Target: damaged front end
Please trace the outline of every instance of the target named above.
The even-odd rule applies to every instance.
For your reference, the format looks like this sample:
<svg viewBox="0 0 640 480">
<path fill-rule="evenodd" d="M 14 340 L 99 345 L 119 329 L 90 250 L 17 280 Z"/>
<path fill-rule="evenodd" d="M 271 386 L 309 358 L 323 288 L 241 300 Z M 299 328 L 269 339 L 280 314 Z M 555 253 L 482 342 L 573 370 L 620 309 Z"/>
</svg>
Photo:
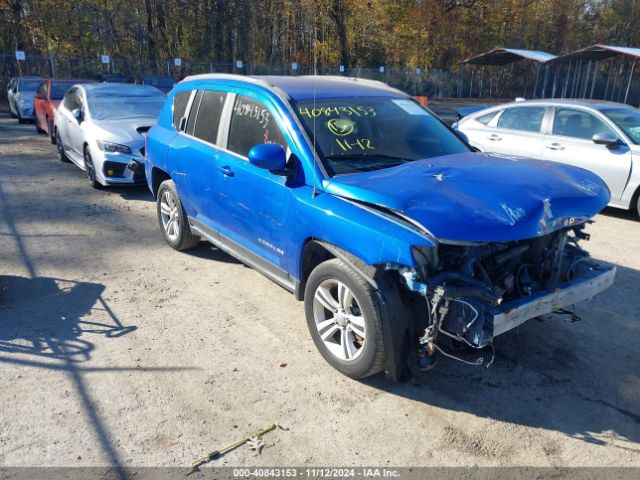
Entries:
<svg viewBox="0 0 640 480">
<path fill-rule="evenodd" d="M 426 371 L 434 365 L 436 352 L 473 365 L 490 364 L 493 360 L 493 340 L 496 336 L 516 327 L 529 319 L 553 313 L 568 314 L 575 318 L 575 314 L 564 309 L 577 302 L 591 297 L 609 287 L 614 281 L 615 267 L 595 262 L 578 242 L 588 239 L 583 223 L 531 239 L 506 242 L 455 244 L 440 243 L 436 248 L 414 248 L 416 269 L 404 269 L 400 271 L 408 288 L 425 299 L 426 304 L 422 334 L 419 338 L 418 367 Z M 488 361 L 486 354 L 487 349 L 491 354 Z"/>
</svg>

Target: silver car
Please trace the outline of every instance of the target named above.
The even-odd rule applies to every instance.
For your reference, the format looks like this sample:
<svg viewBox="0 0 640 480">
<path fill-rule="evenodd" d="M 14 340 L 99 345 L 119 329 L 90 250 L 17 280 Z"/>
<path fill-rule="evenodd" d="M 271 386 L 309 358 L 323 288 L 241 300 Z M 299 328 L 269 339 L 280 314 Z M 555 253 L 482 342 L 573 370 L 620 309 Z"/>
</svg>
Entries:
<svg viewBox="0 0 640 480">
<path fill-rule="evenodd" d="M 18 122 L 22 124 L 34 119 L 34 100 L 35 94 L 43 79 L 39 77 L 13 77 L 9 82 L 7 86 L 7 97 L 10 111 L 12 116 L 17 117 Z"/>
<path fill-rule="evenodd" d="M 90 184 L 96 189 L 101 186 L 144 183 L 144 135 L 155 123 L 165 100 L 165 94 L 154 87 L 141 85 L 101 83 L 103 84 L 77 84 L 70 88 L 55 112 L 54 121 L 55 136 L 60 160 L 72 162 L 87 172 Z"/>
<path fill-rule="evenodd" d="M 627 105 L 607 102 L 553 99 L 523 101 L 505 104 L 475 112 L 453 124 L 453 128 L 457 129 L 466 135 L 471 145 L 482 151 L 513 156 L 520 156 L 560 162 L 584 168 L 597 174 L 604 180 L 611 192 L 611 207 L 640 211 L 640 110 Z"/>
</svg>

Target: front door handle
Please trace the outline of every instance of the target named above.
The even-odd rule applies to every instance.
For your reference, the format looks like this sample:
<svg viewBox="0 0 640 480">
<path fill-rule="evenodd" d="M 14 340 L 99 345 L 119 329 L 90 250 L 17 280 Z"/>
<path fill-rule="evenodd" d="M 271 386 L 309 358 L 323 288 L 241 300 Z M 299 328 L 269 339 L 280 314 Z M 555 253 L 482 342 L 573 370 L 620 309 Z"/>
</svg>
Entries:
<svg viewBox="0 0 640 480">
<path fill-rule="evenodd" d="M 564 150 L 565 148 L 565 147 L 558 143 L 554 143 L 546 145 L 546 149 L 547 148 L 551 150 Z"/>
<path fill-rule="evenodd" d="M 488 139 L 492 141 L 500 141 L 501 139 L 501 137 L 499 135 L 495 134 L 491 134 L 487 136 L 487 140 Z"/>
<path fill-rule="evenodd" d="M 234 173 L 232 169 L 227 165 L 219 167 L 219 171 L 224 175 L 230 177 L 234 176 Z"/>
</svg>

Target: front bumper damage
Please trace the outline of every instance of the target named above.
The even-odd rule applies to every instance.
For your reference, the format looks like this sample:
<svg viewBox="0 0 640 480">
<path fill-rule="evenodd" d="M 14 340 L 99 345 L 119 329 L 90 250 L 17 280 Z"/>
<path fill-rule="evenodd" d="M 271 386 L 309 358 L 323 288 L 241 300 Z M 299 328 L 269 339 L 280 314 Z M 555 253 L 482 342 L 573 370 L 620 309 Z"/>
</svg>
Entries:
<svg viewBox="0 0 640 480">
<path fill-rule="evenodd" d="M 499 335 L 515 328 L 530 319 L 549 314 L 567 307 L 581 301 L 589 299 L 610 287 L 614 282 L 616 271 L 616 266 L 597 264 L 592 271 L 577 279 L 567 282 L 551 292 L 539 292 L 529 297 L 513 301 L 501 306 L 500 312 L 493 316 L 493 337 Z"/>
<path fill-rule="evenodd" d="M 419 369 L 428 370 L 434 366 L 438 353 L 474 365 L 491 365 L 494 354 L 493 341 L 495 337 L 515 328 L 530 319 L 556 313 L 576 316 L 568 307 L 599 294 L 613 284 L 616 272 L 616 267 L 595 261 L 577 243 L 589 239 L 582 224 L 535 238 L 510 242 L 483 243 L 463 245 L 442 245 L 414 256 L 417 262 L 417 269 L 398 269 L 407 288 L 416 296 L 422 297 L 423 307 L 417 322 L 417 361 Z M 488 348 L 491 353 L 490 357 L 485 356 Z"/>
</svg>

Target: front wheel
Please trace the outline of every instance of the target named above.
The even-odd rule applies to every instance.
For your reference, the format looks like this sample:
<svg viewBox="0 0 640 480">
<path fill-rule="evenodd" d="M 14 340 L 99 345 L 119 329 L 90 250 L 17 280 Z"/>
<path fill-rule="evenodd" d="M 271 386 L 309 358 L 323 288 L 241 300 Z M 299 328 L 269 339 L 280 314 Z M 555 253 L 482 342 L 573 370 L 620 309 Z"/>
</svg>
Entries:
<svg viewBox="0 0 640 480">
<path fill-rule="evenodd" d="M 159 224 L 164 238 L 167 244 L 176 250 L 182 251 L 193 248 L 198 245 L 200 238 L 192 233 L 188 222 L 186 213 L 182 205 L 173 180 L 166 180 L 160 185 L 157 195 L 157 212 Z"/>
<path fill-rule="evenodd" d="M 346 376 L 357 379 L 366 377 L 382 371 L 384 367 L 384 353 L 381 312 L 376 291 L 364 278 L 339 259 L 333 259 L 322 263 L 313 270 L 307 281 L 304 298 L 306 319 L 311 336 L 317 348 L 328 363 Z"/>
<path fill-rule="evenodd" d="M 55 133 L 56 144 L 59 160 L 62 162 L 69 163 L 70 161 L 66 155 L 63 143 L 58 130 L 56 128 Z"/>
<path fill-rule="evenodd" d="M 89 151 L 86 146 L 84 149 L 84 160 L 86 172 L 88 177 L 90 186 L 95 189 L 99 189 L 102 185 L 98 181 L 96 175 L 96 170 L 91 156 Z"/>
</svg>

